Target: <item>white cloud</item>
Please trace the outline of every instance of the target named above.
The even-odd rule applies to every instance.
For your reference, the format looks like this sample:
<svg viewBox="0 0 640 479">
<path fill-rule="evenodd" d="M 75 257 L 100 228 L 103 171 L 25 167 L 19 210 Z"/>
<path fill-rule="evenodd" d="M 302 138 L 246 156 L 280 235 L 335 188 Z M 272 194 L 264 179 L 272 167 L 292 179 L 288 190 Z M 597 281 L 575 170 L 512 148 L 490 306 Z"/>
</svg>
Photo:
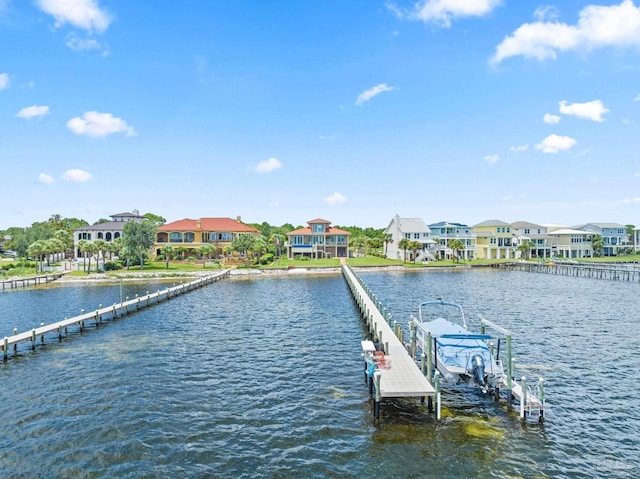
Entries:
<svg viewBox="0 0 640 479">
<path fill-rule="evenodd" d="M 33 106 L 22 108 L 16 115 L 17 117 L 22 118 L 29 119 L 34 117 L 43 116 L 49 113 L 49 106 L 41 106 L 33 105 Z"/>
<path fill-rule="evenodd" d="M 82 38 L 71 32 L 67 37 L 66 45 L 73 51 L 83 51 L 98 50 L 102 51 L 102 56 L 108 56 L 109 52 L 108 46 L 104 45 L 98 41 L 94 38 Z"/>
<path fill-rule="evenodd" d="M 640 94 L 638 94 L 634 99 L 635 102 L 640 102 Z"/>
<path fill-rule="evenodd" d="M 534 17 L 537 21 L 542 22 L 548 20 L 556 20 L 559 16 L 559 12 L 557 8 L 549 5 L 539 6 L 534 12 Z"/>
<path fill-rule="evenodd" d="M 523 152 L 528 150 L 529 146 L 528 144 L 524 144 L 526 145 L 521 145 L 510 147 L 510 150 L 513 152 Z"/>
<path fill-rule="evenodd" d="M 125 121 L 120 118 L 113 117 L 110 113 L 101 113 L 94 111 L 89 111 L 84 114 L 82 118 L 78 117 L 70 119 L 67 123 L 67 127 L 74 133 L 80 135 L 87 135 L 91 137 L 104 137 L 110 134 L 122 132 L 129 136 L 133 136 L 136 134 L 133 128 L 128 125 Z"/>
<path fill-rule="evenodd" d="M 496 164 L 499 160 L 499 156 L 496 154 L 492 154 L 484 157 L 484 159 L 487 163 L 492 164 Z"/>
<path fill-rule="evenodd" d="M 73 182 L 86 182 L 90 180 L 93 175 L 86 171 L 79 169 L 69 169 L 62 175 L 62 179 L 66 181 Z"/>
<path fill-rule="evenodd" d="M 587 51 L 598 48 L 613 47 L 640 46 L 640 8 L 636 8 L 632 0 L 624 0 L 618 5 L 605 6 L 593 5 L 587 6 L 580 11 L 578 23 L 574 26 L 559 22 L 540 21 L 523 24 L 497 46 L 495 53 L 491 59 L 491 63 L 497 64 L 510 57 L 521 55 L 525 57 L 539 60 L 556 59 L 559 52 L 581 49 Z"/>
<path fill-rule="evenodd" d="M 554 154 L 563 151 L 571 149 L 577 142 L 576 140 L 570 137 L 566 136 L 560 136 L 553 134 L 543 139 L 541 143 L 535 145 L 535 148 L 542 151 L 544 153 Z"/>
<path fill-rule="evenodd" d="M 9 87 L 10 83 L 9 75 L 6 73 L 0 73 L 0 91 Z"/>
<path fill-rule="evenodd" d="M 348 200 L 342 194 L 338 192 L 334 192 L 331 196 L 324 198 L 324 202 L 328 204 L 337 204 L 346 202 Z"/>
<path fill-rule="evenodd" d="M 42 184 L 50 184 L 54 183 L 54 179 L 49 175 L 44 173 L 40 173 L 38 177 L 38 182 Z"/>
<path fill-rule="evenodd" d="M 628 198 L 623 200 L 624 203 L 627 204 L 636 204 L 636 203 L 640 204 L 640 197 L 635 197 L 633 198 Z"/>
<path fill-rule="evenodd" d="M 99 5 L 99 0 L 37 0 L 38 7 L 44 12 L 54 17 L 55 21 L 55 27 L 58 28 L 68 23 L 73 26 L 90 32 L 104 32 L 112 21 L 112 17 L 103 9 Z"/>
<path fill-rule="evenodd" d="M 603 120 L 602 115 L 609 111 L 600 100 L 595 100 L 590 102 L 567 104 L 567 102 L 563 100 L 559 104 L 560 113 L 574 116 L 578 118 L 587 119 L 598 122 L 602 122 Z"/>
<path fill-rule="evenodd" d="M 556 124 L 560 122 L 561 118 L 560 116 L 546 113 L 548 114 L 544 114 L 543 120 L 545 123 L 550 124 Z"/>
<path fill-rule="evenodd" d="M 393 4 L 388 4 L 387 7 L 401 18 L 406 18 L 410 20 L 420 20 L 426 22 L 431 22 L 446 28 L 450 27 L 453 19 L 465 17 L 483 16 L 489 13 L 495 8 L 501 4 L 503 0 L 474 0 L 470 1 L 460 0 L 422 0 L 417 2 L 412 10 L 407 11 L 400 8 Z"/>
<path fill-rule="evenodd" d="M 255 166 L 254 170 L 259 173 L 266 173 L 282 168 L 282 162 L 276 158 L 272 157 L 267 159 L 260 162 Z"/>
<path fill-rule="evenodd" d="M 381 93 L 395 90 L 395 87 L 390 86 L 385 83 L 381 83 L 365 91 L 358 95 L 355 104 L 359 106 L 365 103 Z"/>
</svg>

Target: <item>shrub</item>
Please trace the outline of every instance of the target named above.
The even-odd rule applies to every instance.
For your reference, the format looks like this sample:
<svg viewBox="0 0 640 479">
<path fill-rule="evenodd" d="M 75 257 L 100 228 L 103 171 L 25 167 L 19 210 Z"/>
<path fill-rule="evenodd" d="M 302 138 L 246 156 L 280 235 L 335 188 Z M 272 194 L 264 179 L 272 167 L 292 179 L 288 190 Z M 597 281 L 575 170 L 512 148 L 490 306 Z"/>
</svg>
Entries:
<svg viewBox="0 0 640 479">
<path fill-rule="evenodd" d="M 104 263 L 104 271 L 111 271 L 118 270 L 122 268 L 122 265 L 118 262 L 115 261 L 112 261 Z"/>
<path fill-rule="evenodd" d="M 189 256 L 185 258 L 185 261 L 191 262 L 196 261 L 197 258 L 193 256 Z"/>
<path fill-rule="evenodd" d="M 270 253 L 269 253 L 262 255 L 259 260 L 260 265 L 264 265 L 272 263 L 274 259 L 274 254 Z"/>
</svg>

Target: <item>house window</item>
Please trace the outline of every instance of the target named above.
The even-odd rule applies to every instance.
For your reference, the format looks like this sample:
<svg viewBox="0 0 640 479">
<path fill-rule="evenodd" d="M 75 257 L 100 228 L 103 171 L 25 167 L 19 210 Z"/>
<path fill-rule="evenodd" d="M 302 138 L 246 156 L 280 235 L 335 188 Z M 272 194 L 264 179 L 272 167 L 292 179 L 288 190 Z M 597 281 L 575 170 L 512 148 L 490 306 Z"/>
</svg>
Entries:
<svg viewBox="0 0 640 479">
<path fill-rule="evenodd" d="M 97 238 L 99 239 L 103 239 L 103 234 L 102 232 L 98 232 L 97 234 Z"/>
<path fill-rule="evenodd" d="M 114 234 L 114 239 L 116 239 L 120 237 L 122 235 L 118 232 L 117 232 L 115 233 Z"/>
<path fill-rule="evenodd" d="M 325 225 L 323 224 L 313 224 L 313 232 L 316 233 L 321 233 L 325 232 Z"/>
<path fill-rule="evenodd" d="M 324 244 L 325 237 L 324 236 L 314 235 L 312 238 L 312 243 L 315 244 L 320 244 L 320 245 Z"/>
<path fill-rule="evenodd" d="M 195 236 L 193 232 L 188 232 L 184 233 L 184 242 L 187 243 L 193 243 L 194 241 Z"/>
<path fill-rule="evenodd" d="M 528 235 L 529 233 L 530 235 L 530 229 L 526 228 L 524 229 L 524 233 Z"/>
<path fill-rule="evenodd" d="M 293 245 L 300 245 L 304 244 L 302 235 L 297 235 L 292 237 L 291 241 Z"/>
<path fill-rule="evenodd" d="M 414 239 L 420 239 L 420 233 L 414 233 Z"/>
<path fill-rule="evenodd" d="M 496 244 L 496 238 L 490 238 L 490 244 Z"/>
<path fill-rule="evenodd" d="M 411 234 L 409 233 L 405 233 L 404 236 L 407 239 L 411 239 Z"/>
<path fill-rule="evenodd" d="M 183 241 L 182 237 L 182 233 L 178 232 L 171 232 L 169 235 L 169 241 L 172 243 L 182 243 Z"/>
</svg>

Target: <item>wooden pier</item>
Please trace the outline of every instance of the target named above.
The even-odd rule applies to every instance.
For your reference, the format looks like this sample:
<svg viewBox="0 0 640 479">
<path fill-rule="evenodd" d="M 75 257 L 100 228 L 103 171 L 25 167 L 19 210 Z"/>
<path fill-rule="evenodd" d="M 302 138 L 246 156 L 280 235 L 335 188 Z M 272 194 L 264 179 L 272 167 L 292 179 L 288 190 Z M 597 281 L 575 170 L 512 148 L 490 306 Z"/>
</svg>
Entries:
<svg viewBox="0 0 640 479">
<path fill-rule="evenodd" d="M 375 389 L 374 406 L 374 417 L 378 421 L 380 412 L 380 402 L 382 398 L 419 397 L 423 401 L 425 397 L 436 398 L 438 393 L 424 375 L 401 341 L 392 328 L 389 323 L 391 317 L 381 305 L 374 295 L 348 265 L 343 264 L 342 271 L 365 322 L 371 338 L 375 339 L 380 345 L 381 359 L 377 361 L 377 367 L 368 369 L 367 375 L 367 363 L 365 363 L 365 375 L 369 377 L 370 391 Z M 365 359 L 373 357 L 377 352 L 372 341 L 363 341 L 362 346 Z"/>
<path fill-rule="evenodd" d="M 551 262 L 541 263 L 521 261 L 517 262 L 503 263 L 496 266 L 511 270 L 581 277 L 624 281 L 633 282 L 640 282 L 640 265 L 633 263 L 627 263 L 619 265 L 610 263 L 606 264 L 592 263 L 562 262 Z"/>
<path fill-rule="evenodd" d="M 229 275 L 230 270 L 226 269 L 195 280 L 152 293 L 147 292 L 144 296 L 128 299 L 120 303 L 115 303 L 111 306 L 105 307 L 100 306 L 94 311 L 89 312 L 54 323 L 38 327 L 19 334 L 15 329 L 14 334 L 3 338 L 0 345 L 5 362 L 9 357 L 9 350 L 12 348 L 15 356 L 19 342 L 30 342 L 33 351 L 38 343 L 43 344 L 45 340 L 45 334 L 55 334 L 59 340 L 68 334 L 69 327 L 78 328 L 81 333 L 90 325 L 98 326 L 104 321 L 117 319 L 134 312 L 157 304 L 163 301 L 215 282 Z"/>
<path fill-rule="evenodd" d="M 16 289 L 20 287 L 25 288 L 23 287 L 35 286 L 48 283 L 56 280 L 63 276 L 66 272 L 59 272 L 43 275 L 38 275 L 30 277 L 19 278 L 15 278 L 10 280 L 6 280 L 0 281 L 3 291 L 7 289 Z"/>
</svg>

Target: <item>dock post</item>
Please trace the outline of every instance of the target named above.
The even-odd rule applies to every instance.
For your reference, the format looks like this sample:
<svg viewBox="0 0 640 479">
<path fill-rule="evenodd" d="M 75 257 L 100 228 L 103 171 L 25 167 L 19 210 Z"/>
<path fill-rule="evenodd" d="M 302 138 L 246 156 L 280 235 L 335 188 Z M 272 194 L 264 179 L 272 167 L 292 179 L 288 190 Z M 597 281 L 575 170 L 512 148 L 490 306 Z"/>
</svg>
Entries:
<svg viewBox="0 0 640 479">
<path fill-rule="evenodd" d="M 7 361 L 8 357 L 8 337 L 6 336 L 4 337 L 3 348 L 3 357 L 4 361 Z"/>
<path fill-rule="evenodd" d="M 540 422 L 543 422 L 544 418 L 544 388 L 543 383 L 544 381 L 542 377 L 539 377 L 538 382 L 538 397 L 541 405 L 540 412 Z"/>
<path fill-rule="evenodd" d="M 511 407 L 512 395 L 512 379 L 515 372 L 515 360 L 511 357 L 512 352 L 511 347 L 511 335 L 506 335 L 506 350 L 507 372 L 507 404 L 509 408 Z"/>
<path fill-rule="evenodd" d="M 146 291 L 147 305 L 148 306 L 150 306 L 150 300 L 149 291 Z"/>
<path fill-rule="evenodd" d="M 42 334 L 41 337 L 41 342 L 43 345 L 44 341 L 44 334 Z M 40 327 L 44 327 L 44 323 L 42 322 L 41 321 Z"/>
<path fill-rule="evenodd" d="M 14 336 L 17 335 L 18 330 L 16 329 L 18 328 L 14 328 L 13 330 L 13 334 Z M 17 343 L 14 343 L 14 353 L 16 352 L 17 348 Z"/>
<path fill-rule="evenodd" d="M 412 359 L 415 360 L 417 352 L 417 330 L 413 322 L 410 323 L 411 337 L 411 351 Z"/>
<path fill-rule="evenodd" d="M 520 418 L 525 420 L 526 416 L 526 411 L 525 411 L 527 400 L 527 390 L 526 377 L 522 375 L 521 380 L 521 387 L 522 393 L 521 391 L 520 406 Z"/>
<path fill-rule="evenodd" d="M 32 346 L 32 350 L 35 350 L 36 342 L 36 328 L 32 329 L 31 336 Z"/>
<path fill-rule="evenodd" d="M 381 378 L 381 374 L 378 370 L 374 374 L 375 389 L 374 408 L 374 420 L 379 422 L 380 416 L 380 409 L 381 393 L 380 388 Z"/>
<path fill-rule="evenodd" d="M 433 378 L 432 372 L 433 374 L 433 365 L 432 360 L 433 362 L 432 345 L 432 338 L 431 333 L 427 333 L 427 353 L 426 351 L 427 358 L 427 378 L 431 383 Z"/>
<path fill-rule="evenodd" d="M 440 375 L 439 371 L 436 371 L 434 377 L 435 386 L 436 414 L 436 420 L 440 421 L 441 417 L 441 407 L 440 384 Z"/>
</svg>

